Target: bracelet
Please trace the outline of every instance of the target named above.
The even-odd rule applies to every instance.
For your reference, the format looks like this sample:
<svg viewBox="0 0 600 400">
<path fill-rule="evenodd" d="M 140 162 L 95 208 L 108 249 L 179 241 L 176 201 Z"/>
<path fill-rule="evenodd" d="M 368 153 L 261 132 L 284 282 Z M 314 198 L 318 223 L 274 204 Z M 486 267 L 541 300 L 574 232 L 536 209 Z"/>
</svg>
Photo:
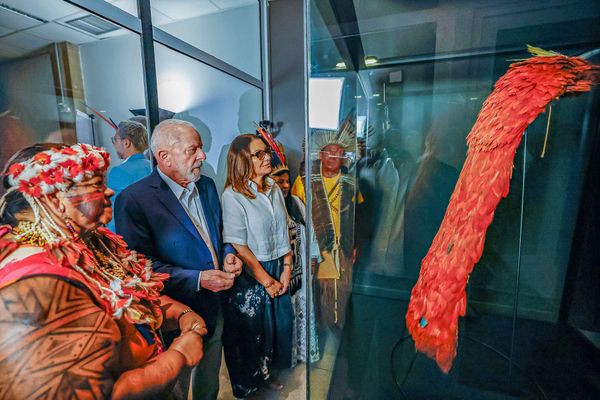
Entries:
<svg viewBox="0 0 600 400">
<path fill-rule="evenodd" d="M 289 263 L 284 263 L 283 266 L 284 267 L 289 266 L 287 267 L 291 267 L 291 264 Z"/>
<path fill-rule="evenodd" d="M 177 319 L 178 325 L 180 325 L 180 321 L 183 316 L 188 313 L 192 312 L 194 311 L 190 308 L 186 309 L 180 313 Z"/>
</svg>

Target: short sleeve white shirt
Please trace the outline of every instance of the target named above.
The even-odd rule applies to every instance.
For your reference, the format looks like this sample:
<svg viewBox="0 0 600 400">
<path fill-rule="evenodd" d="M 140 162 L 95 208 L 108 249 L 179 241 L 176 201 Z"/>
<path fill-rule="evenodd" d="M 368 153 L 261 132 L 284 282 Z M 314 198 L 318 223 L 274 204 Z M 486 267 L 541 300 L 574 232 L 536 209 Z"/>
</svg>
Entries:
<svg viewBox="0 0 600 400">
<path fill-rule="evenodd" d="M 270 186 L 264 193 L 259 192 L 256 183 L 250 180 L 248 184 L 251 190 L 256 196 L 253 200 L 240 193 L 234 191 L 231 186 L 227 187 L 222 194 L 223 224 L 223 242 L 248 246 L 259 261 L 267 261 L 278 259 L 292 250 L 289 241 L 287 221 L 287 213 L 283 196 L 280 189 L 271 178 L 265 177 Z"/>
</svg>

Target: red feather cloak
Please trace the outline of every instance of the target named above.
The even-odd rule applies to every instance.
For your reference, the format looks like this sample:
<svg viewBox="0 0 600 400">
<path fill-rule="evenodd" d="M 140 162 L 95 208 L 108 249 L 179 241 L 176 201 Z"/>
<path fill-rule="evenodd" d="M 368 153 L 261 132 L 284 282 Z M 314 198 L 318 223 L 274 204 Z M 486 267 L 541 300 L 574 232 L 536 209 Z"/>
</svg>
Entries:
<svg viewBox="0 0 600 400">
<path fill-rule="evenodd" d="M 456 351 L 458 331 L 458 317 L 465 315 L 467 300 L 465 290 L 471 271 L 482 255 L 486 231 L 490 224 L 500 200 L 508 195 L 514 157 L 524 131 L 537 117 L 551 101 L 566 94 L 589 91 L 597 78 L 598 67 L 581 58 L 564 56 L 559 54 L 529 48 L 537 56 L 512 64 L 505 75 L 498 80 L 491 94 L 485 101 L 473 128 L 467 137 L 468 149 L 466 160 L 448 205 L 444 218 L 428 252 L 422 261 L 419 277 L 412 291 L 406 318 L 406 325 L 414 340 L 416 349 L 435 359 L 439 367 L 446 373 L 450 370 Z"/>
</svg>

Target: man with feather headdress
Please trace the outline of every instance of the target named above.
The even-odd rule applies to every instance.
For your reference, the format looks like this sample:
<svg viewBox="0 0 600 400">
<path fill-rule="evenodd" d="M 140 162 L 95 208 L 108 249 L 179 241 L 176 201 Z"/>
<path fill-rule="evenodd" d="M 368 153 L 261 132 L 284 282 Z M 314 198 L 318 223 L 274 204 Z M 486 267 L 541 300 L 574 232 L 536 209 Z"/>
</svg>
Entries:
<svg viewBox="0 0 600 400">
<path fill-rule="evenodd" d="M 347 163 L 350 157 L 356 153 L 356 129 L 350 112 L 338 130 L 317 130 L 312 133 L 312 141 L 310 181 L 312 193 L 312 218 L 317 239 L 323 258 L 316 271 L 318 282 L 316 289 L 316 304 L 319 319 L 323 327 L 343 326 L 349 297 L 351 292 L 354 243 L 355 198 L 357 194 L 356 182 L 354 176 L 348 172 Z M 299 175 L 292 188 L 292 194 L 297 196 L 305 202 L 306 198 L 303 177 Z M 362 197 L 358 193 L 358 203 L 362 202 Z"/>
</svg>

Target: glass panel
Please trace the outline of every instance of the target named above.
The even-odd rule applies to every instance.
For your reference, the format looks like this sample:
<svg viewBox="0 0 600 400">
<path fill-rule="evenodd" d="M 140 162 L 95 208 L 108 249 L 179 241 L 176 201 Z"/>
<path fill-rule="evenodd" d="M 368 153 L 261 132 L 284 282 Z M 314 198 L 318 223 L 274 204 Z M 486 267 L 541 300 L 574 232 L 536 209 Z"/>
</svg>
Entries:
<svg viewBox="0 0 600 400">
<path fill-rule="evenodd" d="M 49 141 L 72 143 L 79 141 L 104 146 L 110 150 L 113 165 L 120 162 L 110 140 L 116 130 L 93 112 L 98 112 L 111 123 L 127 119 L 133 115 L 127 110 L 135 108 L 145 108 L 140 43 L 138 35 L 62 1 L 53 0 L 37 2 L 5 1 L 0 9 L 0 58 L 0 99 L 2 118 L 0 133 L 0 164 L 4 164 L 8 157 L 17 150 L 36 142 Z"/>
<path fill-rule="evenodd" d="M 261 80 L 261 57 L 259 1 L 253 0 L 151 0 L 153 24 L 168 33 L 208 53 Z"/>
<path fill-rule="evenodd" d="M 62 1 L 6 2 L 0 9 L 0 31 L 4 32 L 0 40 L 0 52 L 2 59 L 0 66 L 0 143 L 0 164 L 4 165 L 7 159 L 18 150 L 38 142 L 84 142 L 107 148 L 112 156 L 107 183 L 117 194 L 133 181 L 116 182 L 111 174 L 113 168 L 131 155 L 124 153 L 111 143 L 117 123 L 132 117 L 131 109 L 145 109 L 145 103 L 139 34 L 138 35 Z"/>
<path fill-rule="evenodd" d="M 483 254 L 468 280 L 466 316 L 459 318 L 458 352 L 448 376 L 422 353 L 417 353 L 404 321 L 408 304 L 426 254 L 442 222 L 467 154 L 466 138 L 497 81 L 515 60 L 527 58 L 526 43 L 572 56 L 586 53 L 597 64 L 600 44 L 600 5 L 591 1 L 558 1 L 540 10 L 533 1 L 508 4 L 499 1 L 450 3 L 437 0 L 414 2 L 380 0 L 344 2 L 313 0 L 310 4 L 310 28 L 311 79 L 344 78 L 339 115 L 332 107 L 329 116 L 340 121 L 350 112 L 354 117 L 357 161 L 348 158 L 340 176 L 359 182 L 354 201 L 350 195 L 338 208 L 317 185 L 310 184 L 314 229 L 327 251 L 327 213 L 343 218 L 343 210 L 357 209 L 341 223 L 340 238 L 353 237 L 355 262 L 341 259 L 338 270 L 325 279 L 326 264 L 320 264 L 313 280 L 321 360 L 311 366 L 309 377 L 311 398 L 522 398 L 562 397 L 567 393 L 565 387 L 575 388 L 583 399 L 591 394 L 585 374 L 594 374 L 593 359 L 578 340 L 562 337 L 559 317 L 584 182 L 593 143 L 598 140 L 597 90 L 577 97 L 565 97 L 553 102 L 551 118 L 548 111 L 530 124 L 515 155 L 508 197 L 500 201 L 486 236 Z M 315 165 L 324 164 L 320 133 L 311 128 L 308 150 Z M 594 327 L 588 310 L 586 316 L 577 316 L 581 326 Z M 313 166 L 311 180 L 321 182 L 326 174 Z M 337 322 L 323 316 L 337 305 Z M 574 295 L 574 304 L 582 304 L 580 286 Z M 567 373 L 563 365 L 578 366 Z M 317 94 L 310 84 L 309 99 Z M 479 163 L 471 179 L 478 179 Z"/>
<path fill-rule="evenodd" d="M 191 122 L 201 134 L 207 158 L 203 165 L 203 174 L 215 180 L 219 193 L 223 190 L 226 177 L 226 156 L 231 142 L 238 134 L 255 132 L 254 123 L 262 120 L 262 91 L 257 88 L 186 56 L 182 55 L 159 44 L 155 44 L 159 105 L 164 115 L 168 115 Z"/>
</svg>

